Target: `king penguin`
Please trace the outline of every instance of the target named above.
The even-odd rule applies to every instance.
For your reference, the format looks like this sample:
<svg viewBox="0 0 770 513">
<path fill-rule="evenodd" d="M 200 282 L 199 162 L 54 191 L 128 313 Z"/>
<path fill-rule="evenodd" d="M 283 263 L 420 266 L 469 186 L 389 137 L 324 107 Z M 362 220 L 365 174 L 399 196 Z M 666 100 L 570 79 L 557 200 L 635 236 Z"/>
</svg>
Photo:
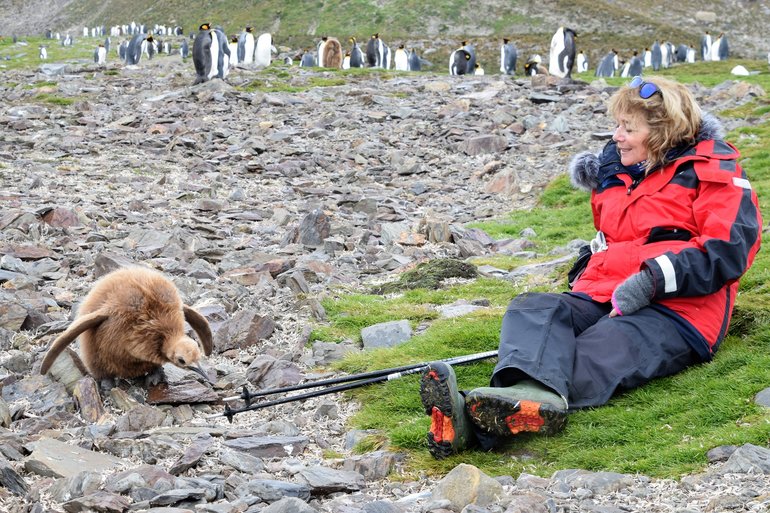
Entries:
<svg viewBox="0 0 770 513">
<path fill-rule="evenodd" d="M 613 77 L 615 72 L 617 68 L 617 53 L 614 49 L 602 58 L 595 72 L 595 76 L 600 77 Z"/>
<path fill-rule="evenodd" d="M 449 71 L 450 75 L 464 75 L 468 73 L 468 63 L 471 59 L 470 54 L 462 48 L 458 48 L 450 54 Z"/>
<path fill-rule="evenodd" d="M 375 32 L 370 38 L 367 43 L 366 48 L 366 60 L 368 67 L 376 67 L 378 60 L 378 42 L 379 34 Z"/>
<path fill-rule="evenodd" d="M 651 67 L 652 65 L 652 54 L 650 49 L 649 48 L 645 48 L 643 55 L 643 63 L 644 67 Z"/>
<path fill-rule="evenodd" d="M 658 41 L 655 40 L 651 48 L 651 65 L 654 71 L 659 71 L 662 64 L 662 59 L 663 57 L 661 47 Z"/>
<path fill-rule="evenodd" d="M 374 33 L 367 43 L 366 54 L 367 64 L 371 67 L 376 67 L 386 69 L 390 69 L 390 61 L 391 59 L 389 47 L 379 38 L 379 33 Z"/>
<path fill-rule="evenodd" d="M 99 46 L 95 49 L 94 56 L 94 62 L 99 65 L 102 66 L 106 64 L 107 50 L 103 44 L 99 44 Z"/>
<path fill-rule="evenodd" d="M 409 71 L 421 71 L 421 61 L 414 48 L 412 48 L 409 54 L 408 67 Z"/>
<path fill-rule="evenodd" d="M 711 49 L 711 60 L 716 61 L 727 60 L 729 57 L 729 49 L 728 45 L 727 38 L 724 33 L 720 33 L 718 37 L 713 43 Z"/>
<path fill-rule="evenodd" d="M 300 60 L 300 67 L 314 67 L 316 64 L 316 60 L 312 52 L 304 51 Z"/>
<path fill-rule="evenodd" d="M 350 59 L 351 55 L 350 51 L 346 51 L 343 59 L 341 68 L 346 70 L 350 68 Z"/>
<path fill-rule="evenodd" d="M 41 45 L 39 49 L 39 58 L 42 60 L 47 60 L 47 51 L 46 47 Z"/>
<path fill-rule="evenodd" d="M 230 66 L 229 64 L 230 58 L 230 52 L 227 38 L 222 28 L 216 27 L 213 32 L 217 35 L 217 52 L 211 56 L 216 55 L 217 70 L 215 76 L 218 78 L 223 79 L 228 75 Z"/>
<path fill-rule="evenodd" d="M 694 63 L 695 61 L 695 57 L 696 53 L 695 48 L 691 45 L 690 45 L 687 50 L 686 55 L 686 62 L 689 63 Z"/>
<path fill-rule="evenodd" d="M 139 63 L 142 53 L 142 45 L 146 39 L 147 35 L 143 33 L 139 33 L 134 35 L 128 43 L 125 54 L 125 63 L 128 65 L 135 65 Z"/>
<path fill-rule="evenodd" d="M 668 42 L 664 42 L 661 46 L 661 67 L 666 68 L 670 67 L 673 60 L 673 56 L 674 48 L 672 43 Z"/>
<path fill-rule="evenodd" d="M 561 77 L 571 77 L 572 68 L 574 64 L 576 51 L 575 42 L 576 35 L 573 29 L 559 27 L 552 38 L 550 47 L 549 64 L 549 74 Z"/>
<path fill-rule="evenodd" d="M 401 43 L 394 53 L 394 69 L 401 71 L 408 71 L 408 56 L 404 45 Z"/>
<path fill-rule="evenodd" d="M 688 46 L 684 44 L 679 44 L 676 49 L 675 56 L 676 57 L 675 61 L 678 62 L 686 62 L 687 56 Z"/>
<path fill-rule="evenodd" d="M 477 62 L 475 65 L 474 73 L 473 74 L 478 76 L 482 76 L 485 75 L 485 72 L 483 67 Z"/>
<path fill-rule="evenodd" d="M 156 42 L 150 33 L 141 44 L 142 52 L 143 54 L 147 55 L 148 59 L 152 59 L 155 55 L 157 53 Z"/>
<path fill-rule="evenodd" d="M 467 62 L 466 74 L 474 74 L 476 67 L 476 56 L 475 47 L 471 44 L 464 40 L 461 44 L 461 49 L 467 52 L 470 57 Z"/>
<path fill-rule="evenodd" d="M 545 75 L 549 75 L 548 69 L 542 64 L 542 58 L 539 54 L 535 54 L 530 57 L 527 61 L 524 66 L 524 70 L 525 76 Z"/>
<path fill-rule="evenodd" d="M 709 31 L 706 31 L 704 35 L 701 37 L 700 46 L 701 60 L 706 61 L 711 61 L 711 53 L 712 39 Z"/>
<path fill-rule="evenodd" d="M 356 38 L 351 36 L 349 40 L 352 45 L 350 52 L 350 68 L 359 68 L 364 67 L 364 55 L 356 40 Z"/>
<path fill-rule="evenodd" d="M 196 72 L 196 78 L 193 85 L 208 81 L 212 75 L 212 69 L 216 75 L 216 60 L 212 57 L 218 54 L 218 47 L 217 36 L 208 23 L 200 25 L 198 33 L 194 40 L 192 53 L 193 61 Z"/>
<path fill-rule="evenodd" d="M 515 74 L 518 54 L 518 50 L 512 41 L 504 37 L 500 50 L 500 72 L 507 75 L 511 75 Z"/>
<path fill-rule="evenodd" d="M 587 58 L 581 49 L 576 56 L 576 68 L 578 73 L 582 73 L 588 71 L 589 64 Z"/>
<path fill-rule="evenodd" d="M 328 36 L 323 36 L 320 41 L 317 45 L 317 61 L 316 63 L 318 67 L 324 67 L 324 63 L 323 58 L 325 47 L 328 40 Z"/>
<path fill-rule="evenodd" d="M 238 65 L 240 61 L 239 58 L 238 45 L 239 47 L 239 39 L 237 35 L 233 35 L 230 39 L 228 46 L 230 53 L 230 65 L 234 66 Z"/>
<path fill-rule="evenodd" d="M 629 62 L 628 75 L 629 77 L 640 76 L 642 75 L 644 66 L 642 59 L 638 56 L 638 52 L 634 51 L 633 55 Z"/>
<path fill-rule="evenodd" d="M 254 54 L 254 62 L 257 67 L 264 68 L 270 65 L 272 54 L 275 49 L 272 43 L 272 37 L 270 33 L 262 33 L 257 39 Z"/>
<path fill-rule="evenodd" d="M 243 64 L 252 64 L 254 56 L 255 42 L 253 34 L 253 29 L 251 26 L 247 26 L 238 36 L 237 61 Z"/>
<path fill-rule="evenodd" d="M 183 39 L 180 46 L 180 55 L 184 61 L 185 60 L 189 57 L 189 45 L 187 41 L 187 39 Z"/>
</svg>

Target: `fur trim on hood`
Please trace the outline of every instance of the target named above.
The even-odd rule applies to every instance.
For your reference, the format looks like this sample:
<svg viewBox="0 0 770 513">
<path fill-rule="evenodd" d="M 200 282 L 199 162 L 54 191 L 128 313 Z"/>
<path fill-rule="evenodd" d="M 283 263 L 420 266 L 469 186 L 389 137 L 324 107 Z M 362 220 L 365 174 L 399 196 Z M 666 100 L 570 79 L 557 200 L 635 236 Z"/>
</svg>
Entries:
<svg viewBox="0 0 770 513">
<path fill-rule="evenodd" d="M 613 145 L 609 152 L 606 146 L 600 153 L 596 154 L 589 151 L 585 151 L 578 154 L 571 161 L 569 167 L 569 174 L 573 187 L 590 192 L 598 187 L 598 179 L 600 164 L 604 152 L 609 154 L 603 156 L 606 158 L 613 158 L 612 151 L 615 152 Z M 701 124 L 696 137 L 696 142 L 708 140 L 723 140 L 725 136 L 725 131 L 723 126 L 719 120 L 714 116 L 708 113 L 703 113 Z M 615 157 L 614 159 L 619 161 L 619 157 Z"/>
</svg>

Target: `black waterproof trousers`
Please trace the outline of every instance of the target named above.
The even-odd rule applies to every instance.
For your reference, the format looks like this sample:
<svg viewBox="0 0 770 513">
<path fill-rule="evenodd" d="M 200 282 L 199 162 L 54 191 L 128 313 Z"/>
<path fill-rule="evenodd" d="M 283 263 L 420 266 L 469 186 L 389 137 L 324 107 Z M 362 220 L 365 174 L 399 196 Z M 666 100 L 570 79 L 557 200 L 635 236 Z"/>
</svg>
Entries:
<svg viewBox="0 0 770 513">
<path fill-rule="evenodd" d="M 528 293 L 519 296 L 512 300 L 503 318 L 499 349 L 499 359 L 491 379 L 492 386 L 502 387 L 509 386 L 524 378 L 530 377 L 551 388 L 567 400 L 570 409 L 604 405 L 616 390 L 635 388 L 655 378 L 674 374 L 702 360 L 678 332 L 675 323 L 661 312 L 648 307 L 626 316 L 607 317 L 611 306 L 568 294 Z"/>
</svg>

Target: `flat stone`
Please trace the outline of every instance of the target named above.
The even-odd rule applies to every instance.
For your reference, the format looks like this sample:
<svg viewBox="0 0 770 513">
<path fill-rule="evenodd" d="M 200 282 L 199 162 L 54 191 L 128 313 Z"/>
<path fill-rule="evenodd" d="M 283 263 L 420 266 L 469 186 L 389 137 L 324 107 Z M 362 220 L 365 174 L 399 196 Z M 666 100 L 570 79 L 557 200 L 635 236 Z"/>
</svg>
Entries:
<svg viewBox="0 0 770 513">
<path fill-rule="evenodd" d="M 265 458 L 292 456 L 303 452 L 310 440 L 303 436 L 269 436 L 261 437 L 255 436 L 253 437 L 245 437 L 224 441 L 223 445 L 230 448 L 248 453 L 253 456 Z"/>
<path fill-rule="evenodd" d="M 348 493 L 357 491 L 364 487 L 364 477 L 356 471 L 337 470 L 321 466 L 314 466 L 300 471 L 299 475 L 311 488 L 314 495 L 327 495 L 332 493 L 343 492 Z"/>
<path fill-rule="evenodd" d="M 240 489 L 241 493 L 247 493 L 259 497 L 266 502 L 274 502 L 286 497 L 293 497 L 304 500 L 309 500 L 311 496 L 311 488 L 305 484 L 292 483 L 278 480 L 264 479 L 256 479 L 248 482 L 245 486 Z"/>
<path fill-rule="evenodd" d="M 366 327 L 361 330 L 361 335 L 364 348 L 367 349 L 389 347 L 394 347 L 409 340 L 412 336 L 411 327 L 408 320 L 401 320 L 399 321 L 391 321 Z"/>
<path fill-rule="evenodd" d="M 41 476 L 60 477 L 71 477 L 84 470 L 106 473 L 118 468 L 123 464 L 122 460 L 105 454 L 87 450 L 49 438 L 42 438 L 33 444 L 34 450 L 25 462 L 24 467 L 27 471 Z"/>
</svg>

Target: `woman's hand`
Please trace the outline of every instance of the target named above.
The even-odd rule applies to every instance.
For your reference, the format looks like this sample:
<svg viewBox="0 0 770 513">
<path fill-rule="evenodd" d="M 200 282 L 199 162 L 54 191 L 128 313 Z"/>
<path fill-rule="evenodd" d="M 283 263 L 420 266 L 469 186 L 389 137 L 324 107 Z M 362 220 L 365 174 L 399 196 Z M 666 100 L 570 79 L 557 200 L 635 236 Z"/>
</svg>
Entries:
<svg viewBox="0 0 770 513">
<path fill-rule="evenodd" d="M 611 301 L 613 307 L 608 317 L 614 317 L 620 315 L 629 315 L 650 304 L 654 291 L 654 284 L 651 272 L 647 268 L 629 277 L 614 290 Z"/>
</svg>

